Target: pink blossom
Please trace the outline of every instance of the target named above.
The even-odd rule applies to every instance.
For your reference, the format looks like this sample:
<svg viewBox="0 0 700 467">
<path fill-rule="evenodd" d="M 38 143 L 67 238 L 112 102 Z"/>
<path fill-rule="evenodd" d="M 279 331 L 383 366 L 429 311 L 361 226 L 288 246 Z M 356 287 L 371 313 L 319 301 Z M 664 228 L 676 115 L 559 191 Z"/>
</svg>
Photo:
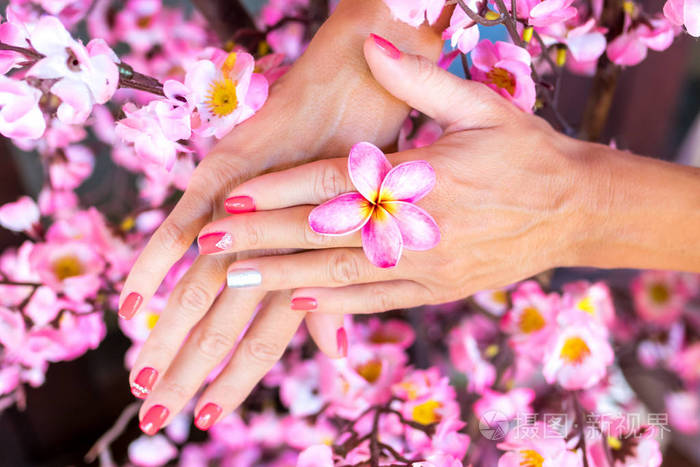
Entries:
<svg viewBox="0 0 700 467">
<path fill-rule="evenodd" d="M 11 392 L 19 385 L 20 381 L 20 370 L 18 365 L 11 365 L 0 368 L 0 395 L 4 395 Z"/>
<path fill-rule="evenodd" d="M 667 271 L 644 271 L 632 282 L 631 289 L 637 314 L 643 319 L 648 322 L 662 326 L 668 326 L 680 317 L 688 300 L 688 291 L 684 281 L 679 273 Z"/>
<path fill-rule="evenodd" d="M 427 20 L 429 24 L 434 24 L 439 17 L 445 4 L 445 0 L 384 0 L 384 2 L 389 8 L 395 18 L 416 27 L 420 26 Z"/>
<path fill-rule="evenodd" d="M 61 218 L 64 214 L 72 212 L 78 206 L 78 197 L 74 191 L 62 190 L 54 190 L 49 187 L 45 187 L 39 194 L 38 201 L 39 207 L 42 215 L 54 215 Z"/>
<path fill-rule="evenodd" d="M 560 297 L 556 294 L 545 294 L 537 283 L 533 281 L 527 281 L 520 284 L 512 294 L 512 307 L 502 319 L 501 324 L 502 329 L 511 335 L 510 343 L 518 353 L 527 355 L 536 360 L 541 360 L 547 342 L 549 341 L 556 328 L 556 319 L 560 306 Z"/>
<path fill-rule="evenodd" d="M 25 27 L 19 23 L 12 22 L 0 23 L 0 42 L 19 47 L 29 48 L 29 44 L 27 41 L 27 32 Z M 26 57 L 22 54 L 16 52 L 5 50 L 0 51 L 0 74 L 5 74 L 22 62 L 26 61 Z"/>
<path fill-rule="evenodd" d="M 474 405 L 474 412 L 477 417 L 482 418 L 489 412 L 493 412 L 499 415 L 499 420 L 508 421 L 520 418 L 533 411 L 530 405 L 535 398 L 535 393 L 533 389 L 529 388 L 516 388 L 505 393 L 501 393 L 488 389 L 483 392 L 480 399 Z"/>
<path fill-rule="evenodd" d="M 604 328 L 590 319 L 585 320 L 581 319 L 577 322 L 572 320 L 560 330 L 556 334 L 548 345 L 544 358 L 543 374 L 548 383 L 558 382 L 566 390 L 586 389 L 595 385 L 605 376 L 608 366 L 614 361 L 614 356 L 611 346 L 607 340 Z"/>
<path fill-rule="evenodd" d="M 684 381 L 690 384 L 694 384 L 700 382 L 700 342 L 696 342 L 691 344 L 680 352 L 669 355 L 669 364 L 679 375 Z"/>
<path fill-rule="evenodd" d="M 615 312 L 610 291 L 607 285 L 602 282 L 598 282 L 591 284 L 585 281 L 578 281 L 564 285 L 563 290 L 562 303 L 562 307 L 575 310 L 586 313 L 592 317 L 606 328 L 613 325 L 615 321 Z"/>
<path fill-rule="evenodd" d="M 700 401 L 695 393 L 683 391 L 666 394 L 665 398 L 666 410 L 668 414 L 670 424 L 676 429 L 682 433 L 687 434 L 694 434 L 700 431 Z"/>
<path fill-rule="evenodd" d="M 204 136 L 213 136 L 220 138 L 227 134 L 232 128 L 250 117 L 261 108 L 267 98 L 268 90 L 268 83 L 264 76 L 253 72 L 255 65 L 253 57 L 245 52 L 233 52 L 227 56 L 214 58 L 216 60 L 199 60 L 187 72 L 184 85 L 192 91 L 188 99 L 197 110 L 201 125 L 194 130 Z"/>
<path fill-rule="evenodd" d="M 474 294 L 473 298 L 476 303 L 485 310 L 495 316 L 502 316 L 507 310 L 509 305 L 508 288 L 504 289 L 486 290 Z"/>
<path fill-rule="evenodd" d="M 0 225 L 7 229 L 19 232 L 24 231 L 30 231 L 35 228 L 39 221 L 40 215 L 38 206 L 34 200 L 27 196 L 22 196 L 17 201 L 5 204 L 0 207 Z"/>
<path fill-rule="evenodd" d="M 530 7 L 528 23 L 532 26 L 539 27 L 543 27 L 566 21 L 576 16 L 577 12 L 576 8 L 572 6 L 574 0 L 535 0 L 537 1 L 528 3 L 535 3 Z"/>
<path fill-rule="evenodd" d="M 630 27 L 631 21 L 627 16 L 624 32 L 608 44 L 607 51 L 608 56 L 613 63 L 624 66 L 631 66 L 636 65 L 646 58 L 648 48 L 658 51 L 666 50 L 672 44 L 675 34 L 674 28 L 671 23 L 665 18 L 649 18 L 648 23 L 642 22 Z"/>
<path fill-rule="evenodd" d="M 562 436 L 550 429 L 542 422 L 536 422 L 532 428 L 528 427 L 527 436 L 519 430 L 512 430 L 508 433 L 504 442 L 498 445 L 499 449 L 507 451 L 498 461 L 498 467 L 520 467 L 528 465 L 542 465 L 562 467 L 580 467 L 582 463 L 580 452 L 570 450 Z"/>
<path fill-rule="evenodd" d="M 38 104 L 42 94 L 38 89 L 29 86 L 26 82 L 12 79 L 0 74 L 0 133 L 9 138 L 26 139 L 36 139 L 42 136 L 46 128 L 46 122 Z"/>
<path fill-rule="evenodd" d="M 450 20 L 450 24 L 448 28 L 444 30 L 442 36 L 443 40 L 451 40 L 451 47 L 456 47 L 463 53 L 469 53 L 477 45 L 479 38 L 479 28 L 474 21 L 470 19 L 461 7 L 457 6 L 454 10 Z M 479 11 L 479 6 L 480 2 L 477 0 L 469 0 L 465 3 L 473 11 Z"/>
<path fill-rule="evenodd" d="M 142 467 L 158 467 L 164 465 L 176 457 L 178 453 L 177 449 L 166 437 L 161 434 L 157 434 L 153 437 L 143 435 L 131 442 L 128 448 L 128 453 L 129 459 L 134 465 Z"/>
<path fill-rule="evenodd" d="M 358 340 L 370 345 L 393 345 L 405 349 L 409 348 L 413 343 L 415 339 L 415 333 L 413 329 L 409 324 L 402 320 L 395 319 L 387 320 L 383 320 L 376 318 L 372 318 L 366 323 L 357 323 L 353 325 L 350 335 L 350 343 L 356 340 Z"/>
<path fill-rule="evenodd" d="M 312 360 L 308 360 L 293 366 L 284 376 L 280 389 L 280 397 L 282 401 L 289 409 L 290 413 L 296 416 L 303 416 L 315 414 L 321 409 L 324 403 L 324 399 L 319 395 L 318 386 L 320 374 L 320 370 L 316 361 Z"/>
<path fill-rule="evenodd" d="M 700 0 L 667 0 L 663 8 L 664 15 L 673 25 L 678 26 L 684 25 L 687 31 L 691 36 L 700 37 Z"/>
<path fill-rule="evenodd" d="M 330 446 L 324 445 L 316 445 L 308 448 L 301 453 L 298 458 L 297 467 L 334 467 L 333 454 Z"/>
<path fill-rule="evenodd" d="M 532 112 L 536 95 L 534 82 L 531 76 L 531 56 L 525 49 L 506 42 L 499 41 L 495 43 L 485 39 L 478 43 L 472 52 L 472 61 L 471 74 L 473 79 L 484 83 L 504 97 L 512 102 L 522 110 L 526 112 Z"/>
<path fill-rule="evenodd" d="M 58 155 L 54 157 L 49 167 L 49 175 L 52 187 L 61 190 L 71 190 L 76 188 L 88 177 L 92 174 L 94 163 L 94 156 L 91 150 L 83 145 L 72 145 L 67 147 Z"/>
<path fill-rule="evenodd" d="M 398 150 L 401 151 L 429 146 L 439 139 L 443 135 L 443 131 L 439 124 L 432 119 L 425 122 L 414 132 L 414 124 L 411 118 L 407 118 L 401 128 L 399 133 L 398 146 Z M 409 138 L 412 133 L 414 135 Z"/>
<path fill-rule="evenodd" d="M 380 149 L 367 142 L 353 145 L 348 160 L 348 169 L 350 177 L 358 191 L 341 195 L 315 208 L 309 215 L 309 224 L 315 232 L 326 235 L 348 235 L 361 229 L 363 249 L 370 261 L 378 267 L 387 268 L 396 266 L 404 249 L 422 251 L 430 249 L 437 245 L 440 239 L 439 227 L 429 214 L 414 204 L 428 194 L 435 184 L 435 174 L 431 166 L 425 161 L 416 161 L 400 164 L 393 168 Z"/>
<path fill-rule="evenodd" d="M 119 77 L 116 54 L 100 39 L 94 39 L 86 47 L 74 39 L 57 18 L 46 15 L 38 21 L 29 38 L 35 50 L 44 55 L 29 71 L 28 75 L 43 79 L 59 79 L 51 88 L 51 92 L 60 98 L 62 102 L 57 111 L 57 117 L 65 123 L 74 124 L 83 123 L 90 113 L 93 103 L 104 103 L 109 100 L 117 89 Z"/>
</svg>

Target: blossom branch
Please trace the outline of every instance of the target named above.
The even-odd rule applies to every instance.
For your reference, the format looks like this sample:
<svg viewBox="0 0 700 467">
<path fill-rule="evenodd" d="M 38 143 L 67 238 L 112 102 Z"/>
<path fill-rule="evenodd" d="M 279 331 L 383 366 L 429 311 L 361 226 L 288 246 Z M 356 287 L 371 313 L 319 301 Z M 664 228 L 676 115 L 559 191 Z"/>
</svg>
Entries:
<svg viewBox="0 0 700 467">
<path fill-rule="evenodd" d="M 140 406 L 140 402 L 134 402 L 126 406 L 112 427 L 103 434 L 91 448 L 85 456 L 84 459 L 86 463 L 93 463 L 98 457 L 102 458 L 104 454 L 109 452 L 110 445 L 123 433 L 130 422 L 138 412 Z"/>
<path fill-rule="evenodd" d="M 495 26 L 504 23 L 506 17 L 502 16 L 497 19 L 491 20 L 487 19 L 475 12 L 462 0 L 457 0 L 457 3 L 460 7 L 471 20 L 478 24 L 485 26 Z"/>
</svg>

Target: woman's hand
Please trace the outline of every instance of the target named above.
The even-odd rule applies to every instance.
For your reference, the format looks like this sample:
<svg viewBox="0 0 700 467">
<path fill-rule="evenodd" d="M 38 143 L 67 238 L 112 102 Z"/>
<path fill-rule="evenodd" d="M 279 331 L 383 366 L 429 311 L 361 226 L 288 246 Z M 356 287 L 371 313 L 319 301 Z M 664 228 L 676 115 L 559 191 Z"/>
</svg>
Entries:
<svg viewBox="0 0 700 467">
<path fill-rule="evenodd" d="M 437 186 L 418 204 L 436 219 L 443 238 L 435 249 L 423 252 L 406 252 L 396 268 L 381 269 L 371 265 L 361 248 L 360 232 L 343 237 L 319 235 L 310 229 L 308 217 L 314 206 L 340 194 L 356 190 L 348 175 L 348 159 L 323 160 L 281 172 L 268 174 L 244 183 L 233 191 L 232 196 L 247 196 L 254 200 L 259 212 L 221 219 L 206 226 L 199 235 L 229 233 L 233 241 L 229 251 L 263 248 L 302 248 L 310 251 L 291 255 L 240 260 L 229 266 L 229 283 L 271 290 L 295 288 L 290 308 L 335 313 L 367 313 L 460 299 L 482 289 L 507 285 L 552 267 L 575 264 L 577 258 L 572 243 L 583 211 L 599 181 L 592 180 L 577 142 L 556 132 L 541 118 L 525 114 L 482 84 L 460 79 L 437 67 L 423 57 L 404 54 L 394 59 L 369 39 L 365 43 L 365 55 L 375 78 L 392 94 L 439 121 L 445 133 L 433 146 L 389 155 L 392 164 L 421 159 L 430 162 L 437 175 Z"/>
<path fill-rule="evenodd" d="M 414 28 L 392 20 L 389 11 L 381 0 L 344 0 L 319 31 L 303 56 L 271 89 L 270 98 L 261 111 L 225 137 L 197 168 L 182 199 L 155 233 L 138 259 L 124 285 L 120 302 L 120 316 L 127 319 L 134 315 L 142 303 L 148 303 L 170 268 L 187 250 L 205 223 L 224 215 L 224 196 L 242 182 L 263 172 L 345 152 L 357 140 L 369 140 L 384 146 L 393 141 L 409 110 L 408 106 L 385 91 L 373 80 L 362 55 L 362 42 L 372 30 L 399 40 L 403 47 L 437 58 L 442 42 L 436 28 Z M 217 413 L 230 411 L 244 398 L 282 353 L 303 318 L 305 313 L 278 313 L 288 308 L 289 291 L 267 295 L 263 290 L 221 290 L 226 278 L 226 267 L 236 258 L 230 255 L 215 257 L 199 257 L 173 290 L 165 308 L 136 360 L 130 376 L 132 391 L 139 397 L 148 397 L 140 411 L 143 429 L 152 434 L 169 421 L 193 397 L 209 374 L 231 351 L 261 301 L 256 320 L 247 330 L 248 339 L 211 387 L 219 393 L 204 412 L 202 403 L 197 409 L 197 425 L 206 429 L 218 419 Z M 339 357 L 343 351 L 342 316 L 310 315 L 306 322 L 309 331 L 324 352 Z M 255 207 L 240 199 L 226 203 L 230 212 L 247 211 Z"/>
</svg>

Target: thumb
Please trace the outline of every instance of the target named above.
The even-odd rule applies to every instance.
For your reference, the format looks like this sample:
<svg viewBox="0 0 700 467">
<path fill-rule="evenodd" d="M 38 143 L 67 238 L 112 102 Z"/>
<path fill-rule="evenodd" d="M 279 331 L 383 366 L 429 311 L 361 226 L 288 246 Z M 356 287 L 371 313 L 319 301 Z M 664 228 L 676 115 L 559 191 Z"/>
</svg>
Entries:
<svg viewBox="0 0 700 467">
<path fill-rule="evenodd" d="M 374 77 L 387 91 L 413 108 L 422 112 L 435 120 L 446 130 L 455 131 L 493 126 L 499 123 L 503 105 L 502 98 L 482 83 L 460 78 L 441 68 L 425 57 L 401 52 L 390 41 L 371 33 L 364 43 L 364 55 Z"/>
</svg>

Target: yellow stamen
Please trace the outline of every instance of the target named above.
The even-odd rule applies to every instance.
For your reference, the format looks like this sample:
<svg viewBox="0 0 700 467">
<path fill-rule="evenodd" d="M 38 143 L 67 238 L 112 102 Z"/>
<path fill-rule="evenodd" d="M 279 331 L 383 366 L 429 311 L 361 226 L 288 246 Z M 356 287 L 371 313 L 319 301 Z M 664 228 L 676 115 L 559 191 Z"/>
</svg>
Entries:
<svg viewBox="0 0 700 467">
<path fill-rule="evenodd" d="M 126 231 L 128 231 L 135 227 L 135 219 L 131 216 L 127 216 L 122 222 L 120 226 L 121 230 Z"/>
<path fill-rule="evenodd" d="M 367 382 L 372 383 L 376 382 L 381 374 L 382 368 L 382 362 L 377 360 L 372 360 L 361 365 L 356 369 L 357 373 L 364 378 Z"/>
<path fill-rule="evenodd" d="M 236 110 L 238 103 L 236 91 L 236 82 L 228 78 L 222 78 L 224 79 L 213 81 L 211 84 L 209 93 L 207 97 L 206 105 L 212 113 L 218 117 L 223 117 L 228 115 Z"/>
<path fill-rule="evenodd" d="M 519 466 L 526 467 L 542 467 L 545 459 L 536 451 L 531 449 L 519 451 L 522 459 Z"/>
<path fill-rule="evenodd" d="M 522 36 L 523 40 L 527 43 L 528 43 L 532 40 L 534 30 L 532 26 L 528 26 L 523 30 L 523 34 Z"/>
<path fill-rule="evenodd" d="M 500 18 L 500 15 L 497 13 L 491 10 L 489 10 L 485 13 L 484 17 L 485 19 L 490 20 L 496 20 Z"/>
<path fill-rule="evenodd" d="M 526 307 L 521 313 L 518 325 L 520 329 L 523 333 L 528 334 L 541 330 L 546 324 L 545 320 L 539 311 L 534 307 Z"/>
<path fill-rule="evenodd" d="M 498 67 L 494 67 L 487 73 L 487 77 L 490 83 L 495 85 L 500 88 L 506 90 L 512 97 L 514 94 L 516 85 L 516 81 L 513 75 L 508 71 L 502 68 Z"/>
<path fill-rule="evenodd" d="M 486 358 L 491 358 L 496 356 L 500 350 L 499 346 L 496 344 L 492 344 L 487 347 L 484 352 L 484 356 L 488 357 Z"/>
<path fill-rule="evenodd" d="M 555 61 L 557 66 L 561 67 L 565 65 L 567 56 L 567 49 L 564 47 L 557 47 L 556 52 L 556 57 Z"/>
<path fill-rule="evenodd" d="M 491 297 L 494 302 L 502 305 L 506 305 L 508 302 L 508 297 L 507 293 L 503 290 L 497 290 L 492 293 Z"/>
<path fill-rule="evenodd" d="M 577 304 L 577 308 L 580 310 L 585 312 L 593 316 L 595 316 L 595 307 L 590 297 L 587 296 L 579 301 Z"/>
<path fill-rule="evenodd" d="M 442 405 L 439 401 L 429 400 L 421 404 L 417 405 L 413 408 L 412 415 L 413 420 L 424 425 L 429 425 L 440 421 L 441 417 L 436 411 L 442 407 Z"/>
<path fill-rule="evenodd" d="M 560 353 L 560 357 L 569 363 L 576 364 L 580 364 L 591 352 L 587 344 L 582 338 L 576 336 L 574 337 L 570 337 L 566 339 Z"/>
<path fill-rule="evenodd" d="M 619 450 L 622 446 L 622 442 L 616 437 L 615 437 L 608 435 L 607 438 L 608 445 L 614 450 Z"/>
<path fill-rule="evenodd" d="M 649 288 L 649 294 L 652 300 L 653 301 L 658 304 L 665 304 L 669 299 L 671 294 L 668 288 L 665 284 L 661 283 L 654 283 Z"/>
<path fill-rule="evenodd" d="M 79 259 L 71 254 L 57 259 L 52 264 L 53 271 L 56 277 L 61 281 L 68 278 L 83 275 L 83 266 Z"/>
<path fill-rule="evenodd" d="M 149 313 L 146 319 L 146 325 L 149 330 L 152 330 L 155 326 L 159 319 L 159 315 L 155 313 L 149 312 Z"/>
</svg>

